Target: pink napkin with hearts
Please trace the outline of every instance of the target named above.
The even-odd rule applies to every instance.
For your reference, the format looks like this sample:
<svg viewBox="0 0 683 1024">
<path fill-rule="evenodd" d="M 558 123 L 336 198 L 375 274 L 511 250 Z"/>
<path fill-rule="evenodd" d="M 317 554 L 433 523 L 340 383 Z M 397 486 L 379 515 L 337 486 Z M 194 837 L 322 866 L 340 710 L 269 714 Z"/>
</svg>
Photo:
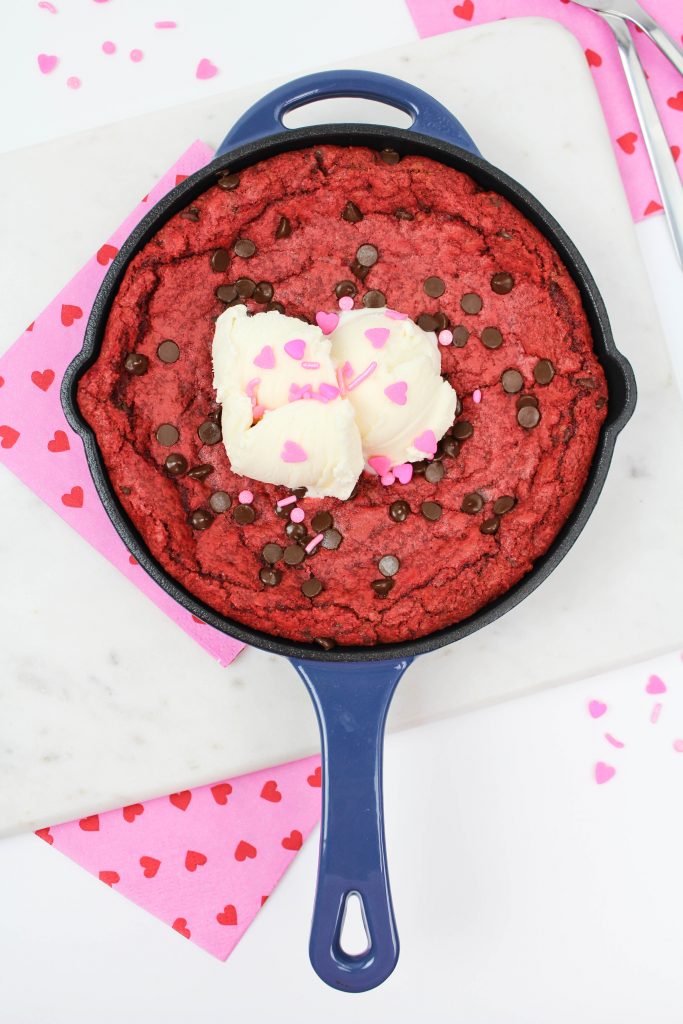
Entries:
<svg viewBox="0 0 683 1024">
<path fill-rule="evenodd" d="M 206 786 L 184 791 L 37 831 L 38 836 L 102 881 L 222 961 L 228 957 L 319 820 L 321 783 L 320 757 L 311 757 Z"/>
<path fill-rule="evenodd" d="M 67 365 L 82 347 L 85 328 L 93 301 L 110 263 L 126 238 L 152 205 L 180 181 L 206 164 L 214 152 L 198 140 L 188 149 L 112 235 L 21 336 L 0 360 L 0 460 L 224 666 L 230 663 L 244 646 L 194 617 L 166 594 L 139 566 L 126 549 L 104 511 L 89 474 L 81 440 L 67 424 L 59 399 L 60 384 Z"/>
<path fill-rule="evenodd" d="M 528 16 L 546 17 L 561 23 L 577 37 L 584 49 L 602 105 L 634 220 L 638 221 L 662 209 L 659 195 L 611 29 L 596 14 L 566 0 L 459 0 L 405 0 L 421 38 L 500 19 Z M 680 155 L 683 144 L 683 79 L 668 61 L 643 33 L 636 31 L 634 35 L 639 55 L 649 78 L 649 84 L 675 158 L 683 176 L 683 160 Z M 679 45 L 683 42 L 683 3 L 679 0 L 644 0 L 646 8 Z"/>
</svg>

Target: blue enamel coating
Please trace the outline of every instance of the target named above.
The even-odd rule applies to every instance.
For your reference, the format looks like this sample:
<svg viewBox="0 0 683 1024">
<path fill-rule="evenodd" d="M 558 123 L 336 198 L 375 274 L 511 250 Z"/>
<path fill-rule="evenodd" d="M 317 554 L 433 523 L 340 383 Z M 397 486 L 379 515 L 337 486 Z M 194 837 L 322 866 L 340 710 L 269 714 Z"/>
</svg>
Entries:
<svg viewBox="0 0 683 1024">
<path fill-rule="evenodd" d="M 231 149 L 286 130 L 282 119 L 287 112 L 315 101 L 331 98 L 354 97 L 379 101 L 404 111 L 414 119 L 411 129 L 458 146 L 476 155 L 480 155 L 471 137 L 448 109 L 424 91 L 397 78 L 366 71 L 341 70 L 316 73 L 302 77 L 277 88 L 260 99 L 242 115 L 228 133 L 216 152 L 216 156 L 222 156 Z"/>
<path fill-rule="evenodd" d="M 399 957 L 399 942 L 396 930 L 387 869 L 383 820 L 382 763 L 384 724 L 395 688 L 412 659 L 358 664 L 334 664 L 291 659 L 314 702 L 320 728 L 322 747 L 322 816 L 318 880 L 310 943 L 310 960 L 320 979 L 338 990 L 362 993 L 382 983 L 392 972 Z M 356 892 L 362 901 L 370 943 L 367 952 L 351 956 L 343 951 L 339 941 L 347 894 Z"/>
</svg>

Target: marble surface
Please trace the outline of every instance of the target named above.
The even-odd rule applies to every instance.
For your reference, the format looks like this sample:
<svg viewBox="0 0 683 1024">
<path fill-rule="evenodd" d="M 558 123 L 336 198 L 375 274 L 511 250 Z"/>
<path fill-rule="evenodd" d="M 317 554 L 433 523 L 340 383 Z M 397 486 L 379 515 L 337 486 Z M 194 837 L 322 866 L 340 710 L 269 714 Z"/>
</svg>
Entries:
<svg viewBox="0 0 683 1024">
<path fill-rule="evenodd" d="M 637 413 L 622 437 L 602 500 L 572 553 L 538 592 L 492 627 L 415 664 L 398 690 L 389 727 L 399 728 L 572 679 L 677 645 L 683 636 L 679 610 L 683 544 L 670 516 L 683 500 L 683 420 L 671 370 L 622 189 L 584 55 L 573 37 L 548 21 L 522 19 L 460 32 L 347 63 L 399 75 L 429 90 L 458 113 L 485 155 L 525 183 L 560 220 L 583 252 L 605 297 L 618 344 L 633 362 L 641 391 Z M 0 501 L 3 507 L 0 677 L 0 834 L 42 825 L 312 752 L 318 746 L 314 717 L 302 687 L 287 664 L 255 650 L 245 651 L 229 669 L 221 669 L 6 471 L 0 472 Z M 217 145 L 228 124 L 269 85 L 237 94 L 226 94 L 1 157 L 0 184 L 14 201 L 5 208 L 0 273 L 6 284 L 0 347 L 6 347 L 179 152 L 198 136 Z M 362 119 L 362 104 L 343 103 L 348 119 Z"/>
</svg>

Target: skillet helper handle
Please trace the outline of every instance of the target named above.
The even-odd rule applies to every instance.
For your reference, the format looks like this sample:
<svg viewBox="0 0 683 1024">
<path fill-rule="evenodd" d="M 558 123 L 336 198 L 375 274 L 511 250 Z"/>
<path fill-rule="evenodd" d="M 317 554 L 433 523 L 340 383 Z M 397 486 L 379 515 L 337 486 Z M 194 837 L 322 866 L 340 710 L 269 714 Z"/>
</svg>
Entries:
<svg viewBox="0 0 683 1024">
<path fill-rule="evenodd" d="M 335 989 L 351 992 L 364 992 L 382 983 L 392 972 L 399 957 L 399 942 L 395 924 L 387 869 L 383 817 L 382 780 L 382 747 L 386 716 L 395 689 L 410 661 L 353 664 L 292 661 L 313 699 L 320 728 L 322 745 L 322 813 L 319 870 L 309 950 L 312 966 L 322 980 Z M 364 953 L 350 954 L 344 951 L 340 942 L 348 894 L 356 894 L 361 902 L 369 945 Z"/>
<path fill-rule="evenodd" d="M 397 78 L 367 71 L 341 70 L 315 73 L 294 80 L 273 90 L 249 108 L 238 120 L 226 136 L 216 152 L 218 158 L 231 149 L 285 131 L 283 118 L 287 112 L 319 100 L 344 97 L 363 98 L 385 103 L 403 111 L 413 118 L 411 130 L 451 143 L 479 156 L 478 151 L 473 141 L 461 124 L 448 109 L 426 92 Z"/>
</svg>

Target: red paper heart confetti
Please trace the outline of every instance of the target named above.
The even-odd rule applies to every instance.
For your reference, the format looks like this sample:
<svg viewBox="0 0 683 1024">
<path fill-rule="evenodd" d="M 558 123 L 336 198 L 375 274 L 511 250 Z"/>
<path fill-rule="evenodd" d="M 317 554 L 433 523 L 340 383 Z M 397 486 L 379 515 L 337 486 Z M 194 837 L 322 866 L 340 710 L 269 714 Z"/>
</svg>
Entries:
<svg viewBox="0 0 683 1024">
<path fill-rule="evenodd" d="M 55 430 L 53 437 L 47 444 L 48 450 L 53 453 L 58 453 L 70 450 L 70 443 L 67 434 L 62 430 Z"/>
<path fill-rule="evenodd" d="M 54 843 L 54 839 L 50 832 L 50 828 L 48 827 L 37 829 L 35 834 L 49 845 L 51 845 Z"/>
<path fill-rule="evenodd" d="M 183 917 L 178 917 L 172 923 L 171 927 L 182 935 L 187 939 L 191 939 L 191 932 L 188 927 L 187 919 Z"/>
<path fill-rule="evenodd" d="M 319 765 L 315 770 L 313 774 L 307 777 L 308 784 L 313 787 L 321 787 L 322 778 L 321 775 L 321 768 Z"/>
<path fill-rule="evenodd" d="M 653 200 L 648 203 L 648 204 L 644 211 L 644 215 L 648 216 L 654 213 L 661 211 L 663 208 L 661 204 Z"/>
<path fill-rule="evenodd" d="M 277 782 L 273 780 L 268 780 L 262 788 L 260 796 L 265 800 L 276 803 L 282 799 L 282 794 L 278 791 Z"/>
<path fill-rule="evenodd" d="M 31 379 L 34 385 L 43 391 L 47 391 L 55 378 L 54 370 L 48 369 L 41 372 L 36 370 L 31 373 Z"/>
<path fill-rule="evenodd" d="M 67 327 L 72 326 L 75 320 L 81 319 L 83 315 L 83 311 L 79 306 L 70 304 L 62 304 L 61 311 L 61 321 L 63 325 Z"/>
<path fill-rule="evenodd" d="M 469 21 L 472 19 L 475 10 L 473 0 L 463 0 L 463 3 L 453 7 L 453 14 L 457 17 Z"/>
<path fill-rule="evenodd" d="M 668 98 L 667 101 L 667 105 L 671 108 L 678 111 L 683 111 L 683 91 L 679 91 L 676 95 Z"/>
<path fill-rule="evenodd" d="M 589 48 L 585 50 L 585 55 L 588 63 L 590 67 L 600 67 L 603 62 L 601 55 L 592 49 Z"/>
</svg>

